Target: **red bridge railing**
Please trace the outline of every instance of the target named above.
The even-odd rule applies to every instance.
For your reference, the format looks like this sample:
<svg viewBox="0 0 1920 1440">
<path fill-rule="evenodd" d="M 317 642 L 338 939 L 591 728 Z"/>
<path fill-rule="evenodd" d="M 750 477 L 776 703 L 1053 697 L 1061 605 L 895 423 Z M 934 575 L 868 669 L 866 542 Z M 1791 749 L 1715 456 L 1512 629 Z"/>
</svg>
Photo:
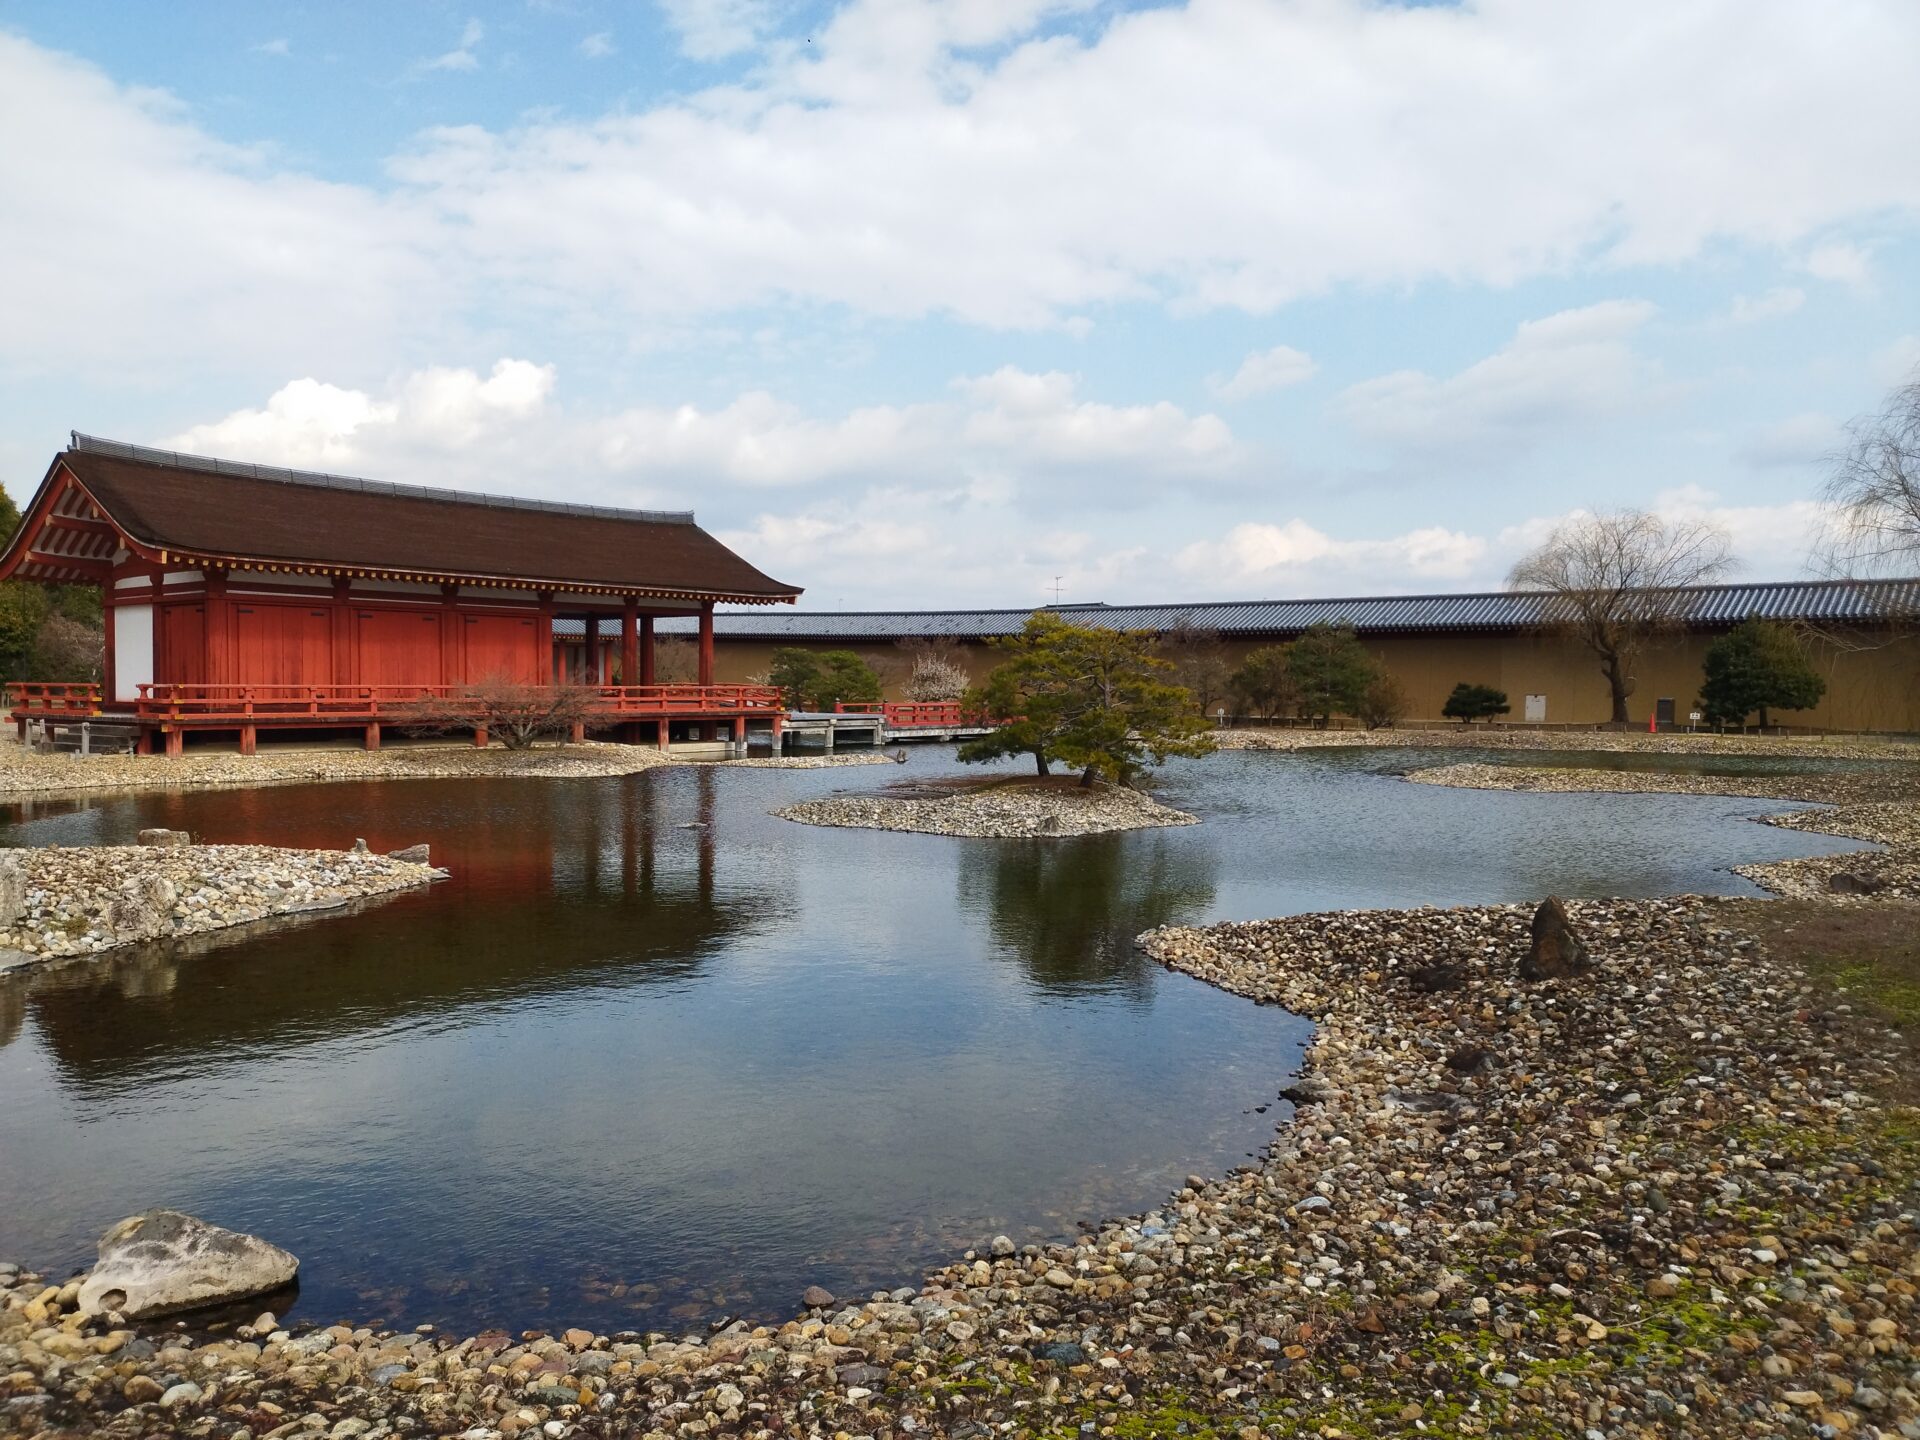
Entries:
<svg viewBox="0 0 1920 1440">
<path fill-rule="evenodd" d="M 483 705 L 471 686 L 425 685 L 300 685 L 142 684 L 132 709 L 136 719 L 204 724 L 273 722 L 384 721 L 403 724 L 424 712 L 458 714 L 470 708 L 477 714 Z M 781 694 L 777 687 L 737 685 L 590 686 L 589 712 L 598 720 L 701 714 L 775 714 L 781 712 Z"/>
<path fill-rule="evenodd" d="M 928 728 L 990 728 L 995 724 L 985 713 L 968 707 L 959 702 L 877 702 L 871 703 L 841 702 L 834 708 L 840 714 L 879 714 L 889 729 Z"/>
<path fill-rule="evenodd" d="M 15 719 L 84 718 L 99 716 L 102 706 L 102 692 L 99 684 L 90 682 L 11 682 L 6 687 L 6 694 L 12 715 Z"/>
</svg>

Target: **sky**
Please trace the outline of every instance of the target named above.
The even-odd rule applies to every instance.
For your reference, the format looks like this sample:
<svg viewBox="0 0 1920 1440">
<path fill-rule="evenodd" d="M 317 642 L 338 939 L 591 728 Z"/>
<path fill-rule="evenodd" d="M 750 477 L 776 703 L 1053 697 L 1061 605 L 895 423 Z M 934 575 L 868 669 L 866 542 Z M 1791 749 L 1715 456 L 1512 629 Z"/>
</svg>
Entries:
<svg viewBox="0 0 1920 1440">
<path fill-rule="evenodd" d="M 1578 509 L 1637 506 L 1723 525 L 1750 580 L 1805 574 L 1821 484 L 1846 425 L 1920 370 L 1920 7 L 1907 0 L 1206 1 L 1127 5 L 1084 0 L 500 0 L 496 3 L 0 0 L 0 480 L 24 501 L 71 430 L 235 459 L 538 497 L 696 511 L 703 524 L 820 609 L 1190 601 L 1498 589 L 1515 558 Z"/>
</svg>

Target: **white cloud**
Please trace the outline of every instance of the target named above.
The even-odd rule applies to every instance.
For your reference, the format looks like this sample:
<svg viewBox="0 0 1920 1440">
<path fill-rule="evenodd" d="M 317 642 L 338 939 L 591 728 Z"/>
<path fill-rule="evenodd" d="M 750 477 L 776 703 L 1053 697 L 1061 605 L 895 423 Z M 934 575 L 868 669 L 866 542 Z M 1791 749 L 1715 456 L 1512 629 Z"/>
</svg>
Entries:
<svg viewBox="0 0 1920 1440">
<path fill-rule="evenodd" d="M 1726 318 L 1728 323 L 1738 325 L 1757 323 L 1791 314 L 1801 309 L 1805 301 L 1805 292 L 1795 286 L 1773 287 L 1757 296 L 1738 295 L 1734 297 Z"/>
<path fill-rule="evenodd" d="M 608 58 L 617 51 L 611 32 L 604 31 L 588 35 L 581 40 L 578 47 L 581 54 L 587 58 L 594 59 Z"/>
<path fill-rule="evenodd" d="M 384 399 L 308 378 L 292 381 L 273 394 L 262 408 L 238 410 L 215 422 L 195 426 L 165 442 L 168 449 L 301 468 L 343 470 L 407 446 L 455 451 L 474 445 L 501 429 L 541 417 L 555 381 L 554 368 L 503 358 L 484 379 L 472 370 L 435 367 L 410 374 Z"/>
<path fill-rule="evenodd" d="M 464 26 L 458 47 L 421 63 L 419 68 L 426 70 L 469 72 L 478 69 L 479 61 L 475 51 L 485 36 L 485 26 L 477 19 L 469 19 Z"/>
<path fill-rule="evenodd" d="M 1279 345 L 1271 349 L 1248 354 L 1231 377 L 1210 382 L 1216 393 L 1229 400 L 1243 400 L 1257 395 L 1303 383 L 1317 372 L 1318 366 L 1307 353 L 1285 345 Z"/>
<path fill-rule="evenodd" d="M 1297 517 L 1282 523 L 1249 522 L 1236 525 L 1221 540 L 1188 544 L 1175 556 L 1174 567 L 1190 584 L 1203 588 L 1209 596 L 1231 593 L 1255 596 L 1299 596 L 1344 587 L 1403 589 L 1408 584 L 1456 582 L 1473 577 L 1488 548 L 1485 539 L 1438 527 L 1422 528 L 1384 539 L 1338 539 Z"/>
<path fill-rule="evenodd" d="M 1870 248 L 1850 242 L 1836 241 L 1816 246 L 1807 256 L 1803 264 L 1808 273 L 1819 279 L 1859 287 L 1868 286 L 1872 277 L 1872 260 Z"/>
<path fill-rule="evenodd" d="M 1920 214 L 1920 176 L 1905 138 L 1920 131 L 1920 88 L 1909 84 L 1905 58 L 1920 51 L 1920 7 L 1893 0 L 1756 8 L 1745 0 L 1704 0 L 1677 12 L 1655 0 L 1488 1 L 1472 6 L 1386 6 L 1355 0 L 1276 5 L 1210 0 L 1109 15 L 1067 29 L 1048 0 L 850 0 L 804 43 L 766 38 L 770 6 L 750 0 L 668 0 L 688 49 L 709 57 L 761 45 L 764 63 L 726 86 L 583 120 L 539 116 L 506 131 L 465 125 L 425 132 L 394 157 L 381 186 L 323 185 L 214 140 L 169 102 L 12 36 L 0 38 L 1 254 L 34 262 L 0 277 L 9 305 L 0 350 L 15 359 L 91 288 L 107 293 L 110 329 L 154 351 L 251 330 L 250 348 L 302 335 L 315 310 L 341 310 L 333 289 L 378 293 L 384 320 L 358 349 L 361 364 L 393 364 L 392 329 L 435 340 L 508 302 L 548 316 L 673 319 L 786 299 L 887 316 L 949 314 L 986 325 L 1057 326 L 1129 298 L 1260 311 L 1338 286 L 1507 285 L 1532 276 L 1682 261 L 1727 242 L 1805 254 L 1813 273 L 1847 278 L 1867 263 L 1846 227 Z M 456 47 L 426 64 L 475 69 L 486 27 L 470 21 Z M 395 281 L 394 252 L 423 260 L 431 286 Z M 97 359 L 109 336 L 71 325 Z M 269 292 L 246 283 L 265 268 L 286 272 Z"/>
<path fill-rule="evenodd" d="M 1348 387 L 1336 400 L 1336 410 L 1360 434 L 1398 446 L 1443 447 L 1509 446 L 1593 417 L 1617 413 L 1651 401 L 1658 396 L 1658 368 L 1632 348 L 1635 335 L 1658 311 L 1642 301 L 1607 301 L 1520 324 L 1510 342 L 1490 356 L 1445 379 L 1410 370 L 1385 375 Z"/>
<path fill-rule="evenodd" d="M 814 417 L 764 391 L 749 391 L 718 407 L 638 405 L 603 414 L 570 413 L 554 403 L 556 368 L 508 357 L 484 377 L 470 369 L 433 367 L 402 375 L 377 394 L 303 377 L 280 388 L 265 402 L 166 439 L 167 447 L 262 462 L 495 488 L 504 477 L 617 500 L 637 487 L 684 493 L 689 482 L 713 491 L 888 483 L 905 474 L 964 503 L 1005 506 L 1018 497 L 1046 507 L 1063 487 L 1092 483 L 1110 504 L 1133 503 L 1170 475 L 1192 480 L 1222 474 L 1239 458 L 1230 430 L 1214 415 L 1191 416 L 1169 402 L 1120 407 L 1082 397 L 1075 377 L 1007 368 L 954 382 L 947 396 L 917 404 L 861 407 L 831 419 Z"/>
<path fill-rule="evenodd" d="M 427 216 L 362 188 L 272 172 L 260 154 L 217 141 L 191 122 L 181 106 L 158 92 L 115 86 L 94 67 L 56 55 L 0 30 L 0 225 L 0 374 L 48 376 L 76 370 L 94 385 L 122 376 L 217 374 L 297 373 L 344 363 L 389 365 L 409 334 L 438 327 L 455 297 L 447 263 L 434 261 Z"/>
<path fill-rule="evenodd" d="M 250 46 L 251 52 L 284 58 L 292 53 L 290 43 L 285 37 L 278 37 Z"/>
<path fill-rule="evenodd" d="M 717 61 L 754 48 L 772 25 L 773 10 L 769 0 L 660 0 L 660 7 L 669 26 L 679 35 L 682 52 L 692 59 Z"/>
<path fill-rule="evenodd" d="M 1649 508 L 1667 517 L 1710 522 L 1727 532 L 1742 574 L 1775 578 L 1804 573 L 1809 561 L 1811 548 L 1827 528 L 1832 515 L 1831 507 L 1810 499 L 1767 505 L 1727 504 L 1718 493 L 1700 486 L 1682 486 L 1658 494 Z"/>
</svg>

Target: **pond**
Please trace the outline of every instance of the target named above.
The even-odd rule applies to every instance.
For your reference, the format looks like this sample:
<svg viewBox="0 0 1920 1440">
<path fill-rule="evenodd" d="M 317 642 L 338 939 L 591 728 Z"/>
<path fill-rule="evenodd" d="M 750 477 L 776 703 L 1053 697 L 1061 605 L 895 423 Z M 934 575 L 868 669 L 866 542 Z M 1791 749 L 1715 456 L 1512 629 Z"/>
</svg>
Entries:
<svg viewBox="0 0 1920 1440">
<path fill-rule="evenodd" d="M 15 844 L 126 842 L 143 825 L 188 828 L 207 841 L 389 847 L 426 840 L 454 877 L 438 887 L 345 914 L 75 967 L 0 987 L 0 1254 L 61 1275 L 90 1261 L 92 1240 L 119 1217 L 163 1203 L 269 1237 L 303 1258 L 298 1315 L 328 1321 L 681 1330 L 728 1315 L 782 1317 L 811 1283 L 849 1295 L 916 1282 L 921 1268 L 1003 1231 L 1021 1242 L 1071 1234 L 1076 1223 L 1154 1206 L 1187 1175 L 1242 1164 L 1272 1139 L 1309 1027 L 1152 965 L 1130 943 L 1147 926 L 1333 908 L 1697 891 L 1752 893 L 1727 864 L 1846 848 L 1848 842 L 1748 823 L 1782 803 L 1666 796 L 1548 796 L 1406 785 L 1394 772 L 1443 757 L 1410 751 L 1226 754 L 1169 769 L 1163 798 L 1206 817 L 1203 826 L 1069 840 L 987 841 L 802 827 L 767 815 L 789 801 L 955 773 L 951 750 L 919 749 L 907 766 L 803 771 L 669 769 L 618 779 L 417 781 L 129 795 L 13 808 L 0 838 Z"/>
</svg>

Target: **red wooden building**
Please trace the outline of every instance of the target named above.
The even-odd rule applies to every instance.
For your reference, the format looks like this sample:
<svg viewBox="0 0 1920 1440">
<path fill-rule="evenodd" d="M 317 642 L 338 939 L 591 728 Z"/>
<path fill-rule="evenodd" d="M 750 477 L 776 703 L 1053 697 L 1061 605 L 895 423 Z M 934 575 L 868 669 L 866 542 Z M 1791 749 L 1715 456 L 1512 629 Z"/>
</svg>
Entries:
<svg viewBox="0 0 1920 1440">
<path fill-rule="evenodd" d="M 426 696 L 457 705 L 485 682 L 591 686 L 591 729 L 664 746 L 670 739 L 746 741 L 750 723 L 779 733 L 780 696 L 766 687 L 713 684 L 714 605 L 793 603 L 800 590 L 767 577 L 695 524 L 691 513 L 629 511 L 382 483 L 156 451 L 79 435 L 54 460 L 0 560 L 0 578 L 100 585 L 106 602 L 106 663 L 102 686 L 13 685 L 14 720 L 91 714 L 137 725 L 141 749 L 180 753 L 189 733 L 234 733 L 250 752 L 260 731 L 362 728 L 368 746 Z M 698 684 L 653 684 L 654 621 L 664 617 L 698 617 Z M 555 620 L 582 621 L 591 644 L 556 644 Z"/>
</svg>

